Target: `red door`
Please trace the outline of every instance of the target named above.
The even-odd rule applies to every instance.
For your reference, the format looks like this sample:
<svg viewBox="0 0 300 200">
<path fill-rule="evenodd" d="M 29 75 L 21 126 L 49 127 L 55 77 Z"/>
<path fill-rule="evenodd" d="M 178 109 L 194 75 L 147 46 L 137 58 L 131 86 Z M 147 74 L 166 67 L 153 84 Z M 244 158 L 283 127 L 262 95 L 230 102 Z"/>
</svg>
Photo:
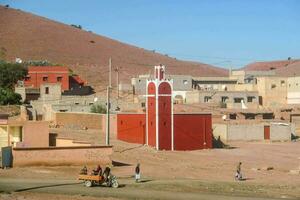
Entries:
<svg viewBox="0 0 300 200">
<path fill-rule="evenodd" d="M 264 126 L 264 138 L 265 140 L 269 140 L 270 138 L 270 126 Z"/>
</svg>

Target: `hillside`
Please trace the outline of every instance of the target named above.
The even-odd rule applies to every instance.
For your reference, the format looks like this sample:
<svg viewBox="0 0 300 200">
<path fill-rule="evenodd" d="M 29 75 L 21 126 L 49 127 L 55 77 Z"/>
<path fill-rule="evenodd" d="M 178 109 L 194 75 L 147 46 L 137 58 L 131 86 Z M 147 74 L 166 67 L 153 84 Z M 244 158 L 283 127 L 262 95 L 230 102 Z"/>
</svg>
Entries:
<svg viewBox="0 0 300 200">
<path fill-rule="evenodd" d="M 99 91 L 104 88 L 107 82 L 108 62 L 110 56 L 113 60 L 113 68 L 121 66 L 120 77 L 121 82 L 129 82 L 130 77 L 147 73 L 152 69 L 154 65 L 161 63 L 167 66 L 167 73 L 174 74 L 186 74 L 198 76 L 224 76 L 228 75 L 227 70 L 202 63 L 182 61 L 147 50 L 130 45 L 105 37 L 83 30 L 38 16 L 18 10 L 0 6 L 0 56 L 7 60 L 13 60 L 18 56 L 23 60 L 45 60 L 67 66 L 80 75 Z"/>
<path fill-rule="evenodd" d="M 300 60 L 298 59 L 293 59 L 291 60 L 283 60 L 275 61 L 257 62 L 251 63 L 247 65 L 243 68 L 241 69 L 248 71 L 256 71 L 254 70 L 262 71 L 275 70 L 277 76 L 291 76 L 300 75 Z"/>
</svg>

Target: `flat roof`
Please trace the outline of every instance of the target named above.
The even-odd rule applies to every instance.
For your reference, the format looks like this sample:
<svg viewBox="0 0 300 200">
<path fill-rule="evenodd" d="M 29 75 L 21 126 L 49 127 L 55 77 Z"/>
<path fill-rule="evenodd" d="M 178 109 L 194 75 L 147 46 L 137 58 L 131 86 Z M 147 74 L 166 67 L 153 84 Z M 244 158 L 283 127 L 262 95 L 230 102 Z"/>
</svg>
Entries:
<svg viewBox="0 0 300 200">
<path fill-rule="evenodd" d="M 193 77 L 193 80 L 200 81 L 237 81 L 237 79 L 231 79 L 228 77 Z"/>
<path fill-rule="evenodd" d="M 28 73 L 41 72 L 54 72 L 52 71 L 59 72 L 68 73 L 69 71 L 68 67 L 60 66 L 29 66 L 28 69 Z"/>
</svg>

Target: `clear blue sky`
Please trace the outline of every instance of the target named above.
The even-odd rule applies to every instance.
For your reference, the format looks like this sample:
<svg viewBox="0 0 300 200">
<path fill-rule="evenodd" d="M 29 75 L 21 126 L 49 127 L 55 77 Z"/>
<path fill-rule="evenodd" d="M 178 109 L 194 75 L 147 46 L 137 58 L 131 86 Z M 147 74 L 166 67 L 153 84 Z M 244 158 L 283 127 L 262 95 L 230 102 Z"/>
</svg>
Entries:
<svg viewBox="0 0 300 200">
<path fill-rule="evenodd" d="M 8 4 L 13 7 L 68 24 L 79 24 L 85 29 L 121 41 L 165 54 L 181 59 L 199 61 L 225 67 L 239 67 L 256 60 L 275 60 L 291 58 L 300 58 L 300 0 L 173 0 L 76 0 L 50 0 L 46 1 L 28 0 L 0 0 L 0 4 Z"/>
</svg>

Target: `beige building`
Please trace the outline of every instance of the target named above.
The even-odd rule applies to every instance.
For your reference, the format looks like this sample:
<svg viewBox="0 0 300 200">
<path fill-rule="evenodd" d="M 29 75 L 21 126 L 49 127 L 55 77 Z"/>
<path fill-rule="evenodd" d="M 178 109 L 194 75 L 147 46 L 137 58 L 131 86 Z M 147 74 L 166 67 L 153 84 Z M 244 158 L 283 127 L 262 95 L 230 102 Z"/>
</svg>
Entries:
<svg viewBox="0 0 300 200">
<path fill-rule="evenodd" d="M 2 114 L 0 116 L 0 149 L 5 146 L 22 147 L 45 147 L 49 146 L 49 123 L 44 121 L 26 121 L 20 120 L 8 119 L 8 115 Z"/>
<path fill-rule="evenodd" d="M 300 104 L 300 76 L 296 76 L 298 77 L 291 77 L 287 78 L 287 104 Z"/>
<path fill-rule="evenodd" d="M 283 106 L 287 104 L 287 78 L 283 77 L 258 77 L 257 80 L 257 87 L 259 98 L 259 104 L 263 106 L 264 107 L 279 107 Z"/>
</svg>

